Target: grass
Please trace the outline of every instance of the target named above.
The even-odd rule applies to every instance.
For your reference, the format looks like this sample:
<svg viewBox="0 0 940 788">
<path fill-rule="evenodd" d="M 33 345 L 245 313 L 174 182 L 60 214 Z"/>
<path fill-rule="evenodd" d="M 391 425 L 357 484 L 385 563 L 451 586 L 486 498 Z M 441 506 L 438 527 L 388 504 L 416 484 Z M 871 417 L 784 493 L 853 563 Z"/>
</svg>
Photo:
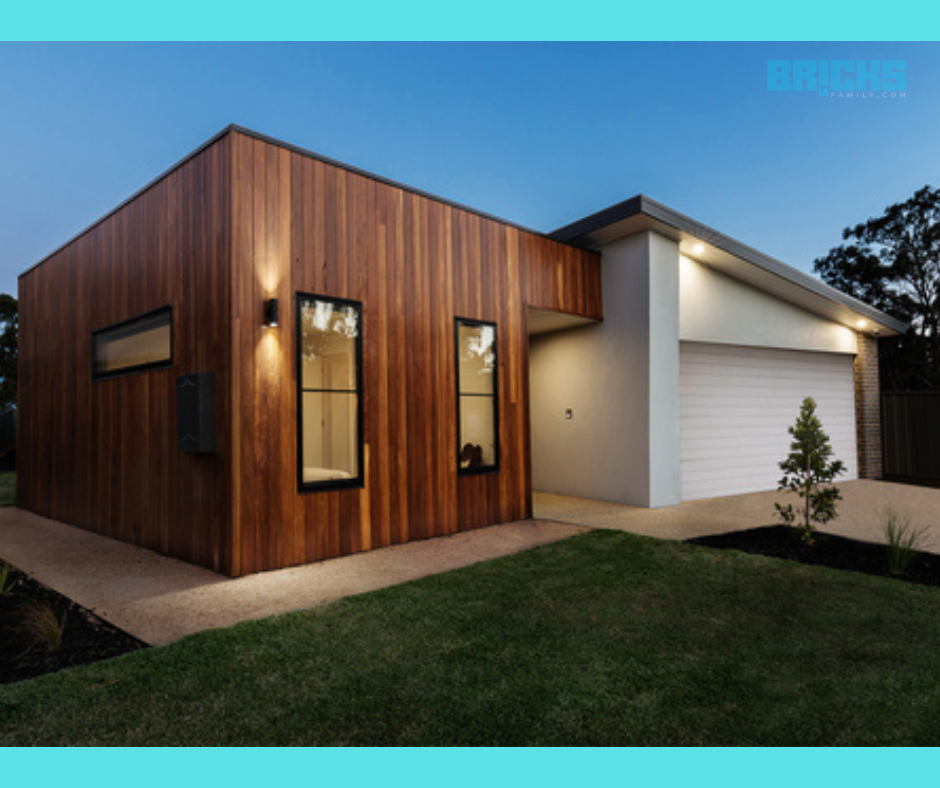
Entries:
<svg viewBox="0 0 940 788">
<path fill-rule="evenodd" d="M 13 505 L 15 502 L 16 480 L 16 475 L 15 471 L 4 471 L 0 473 L 0 507 Z"/>
<path fill-rule="evenodd" d="M 436 745 L 938 745 L 940 734 L 940 591 L 873 577 L 600 530 L 542 548 L 310 610 L 189 637 L 178 643 L 0 688 L 0 744 L 5 745 Z"/>
</svg>

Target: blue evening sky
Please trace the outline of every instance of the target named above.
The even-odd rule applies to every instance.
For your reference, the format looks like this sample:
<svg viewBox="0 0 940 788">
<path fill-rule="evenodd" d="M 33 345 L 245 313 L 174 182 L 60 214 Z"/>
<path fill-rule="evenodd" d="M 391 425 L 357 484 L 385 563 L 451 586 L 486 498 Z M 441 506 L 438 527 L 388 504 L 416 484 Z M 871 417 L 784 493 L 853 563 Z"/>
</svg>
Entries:
<svg viewBox="0 0 940 788">
<path fill-rule="evenodd" d="M 641 192 L 803 270 L 840 240 L 841 228 L 880 213 L 884 207 L 940 180 L 940 44 L 827 43 L 697 44 L 0 44 L 0 291 L 14 292 L 16 276 L 229 123 L 238 124 L 541 231 L 547 231 Z M 767 92 L 767 59 L 906 59 L 908 96 L 902 99 L 827 98 L 810 93 Z"/>
</svg>

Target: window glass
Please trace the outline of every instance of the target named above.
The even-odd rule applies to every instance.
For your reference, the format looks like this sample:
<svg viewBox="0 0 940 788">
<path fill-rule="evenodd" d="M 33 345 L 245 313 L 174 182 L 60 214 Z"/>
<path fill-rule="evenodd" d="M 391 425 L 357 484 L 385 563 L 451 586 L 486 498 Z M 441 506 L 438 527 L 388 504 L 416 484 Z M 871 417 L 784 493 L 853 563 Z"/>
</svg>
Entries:
<svg viewBox="0 0 940 788">
<path fill-rule="evenodd" d="M 168 307 L 93 333 L 93 373 L 96 377 L 128 372 L 139 369 L 169 364 L 171 360 L 171 311 Z"/>
<path fill-rule="evenodd" d="M 460 375 L 459 385 L 462 394 L 482 394 L 493 395 L 495 388 L 496 351 L 495 342 L 495 325 L 471 325 L 459 323 L 458 328 Z"/>
<path fill-rule="evenodd" d="M 358 337 L 358 308 L 317 299 L 303 302 L 301 307 L 302 355 L 302 384 L 304 388 L 352 390 L 356 388 L 356 344 Z"/>
<path fill-rule="evenodd" d="M 497 357 L 496 326 L 492 324 L 457 319 L 458 392 L 459 430 L 458 440 L 458 468 L 464 472 L 470 472 L 495 469 L 498 463 L 497 384 Z"/>
<path fill-rule="evenodd" d="M 356 304 L 309 296 L 299 296 L 299 322 L 300 438 L 300 480 L 302 487 L 341 486 L 345 483 L 358 484 L 361 480 L 359 450 L 361 413 L 361 386 L 359 378 L 360 338 L 360 306 Z"/>
</svg>

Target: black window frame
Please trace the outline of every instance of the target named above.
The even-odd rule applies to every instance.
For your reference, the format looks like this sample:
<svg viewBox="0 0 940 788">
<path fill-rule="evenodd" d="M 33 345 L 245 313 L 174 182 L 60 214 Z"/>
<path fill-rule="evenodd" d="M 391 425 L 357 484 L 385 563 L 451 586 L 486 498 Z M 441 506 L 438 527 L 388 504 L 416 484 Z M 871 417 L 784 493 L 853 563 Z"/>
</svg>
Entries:
<svg viewBox="0 0 940 788">
<path fill-rule="evenodd" d="M 474 476 L 495 473 L 500 471 L 500 426 L 499 393 L 499 341 L 498 326 L 496 322 L 456 316 L 454 321 L 455 373 L 457 454 L 456 459 L 458 476 Z M 475 396 L 491 396 L 493 400 L 494 446 L 494 460 L 493 464 L 470 467 L 461 467 L 460 457 L 461 449 L 461 415 L 460 364 L 460 329 L 461 325 L 471 327 L 488 327 L 494 330 L 494 346 L 496 353 L 496 362 L 493 369 L 493 395 L 472 395 Z"/>
<path fill-rule="evenodd" d="M 91 333 L 91 342 L 92 380 L 96 381 L 136 374 L 143 372 L 169 368 L 173 366 L 174 350 L 174 325 L 172 304 L 163 306 L 98 329 Z M 138 322 L 152 318 L 162 313 L 167 313 L 169 320 L 170 336 L 169 357 L 163 360 L 123 367 L 119 369 L 104 372 L 98 371 L 98 364 L 96 350 L 98 337 L 103 334 L 126 328 Z"/>
<path fill-rule="evenodd" d="M 297 405 L 297 471 L 298 491 L 302 494 L 335 490 L 363 488 L 365 484 L 363 376 L 363 350 L 364 316 L 362 302 L 354 300 L 297 291 L 295 299 L 296 383 Z M 335 479 L 311 482 L 305 482 L 303 476 L 304 467 L 303 446 L 303 377 L 302 352 L 303 339 L 302 326 L 302 303 L 313 301 L 322 301 L 345 307 L 355 307 L 358 315 L 358 329 L 356 338 L 355 361 L 357 408 L 356 422 L 357 426 L 357 476 L 349 479 Z"/>
</svg>

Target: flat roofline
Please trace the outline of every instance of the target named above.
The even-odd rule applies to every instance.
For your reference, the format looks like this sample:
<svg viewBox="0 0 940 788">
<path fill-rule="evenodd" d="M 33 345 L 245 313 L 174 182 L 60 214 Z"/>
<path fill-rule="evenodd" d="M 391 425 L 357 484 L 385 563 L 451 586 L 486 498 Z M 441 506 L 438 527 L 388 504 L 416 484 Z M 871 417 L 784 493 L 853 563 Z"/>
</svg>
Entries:
<svg viewBox="0 0 940 788">
<path fill-rule="evenodd" d="M 785 263 L 693 219 L 643 194 L 640 194 L 564 226 L 548 235 L 553 239 L 594 250 L 618 238 L 631 234 L 637 230 L 626 227 L 618 234 L 617 224 L 640 216 L 644 216 L 687 234 L 783 280 L 791 285 L 838 304 L 894 332 L 905 333 L 909 325 Z"/>
<path fill-rule="evenodd" d="M 471 207 L 410 186 L 274 138 L 236 124 L 230 124 L 155 177 L 113 208 L 80 231 L 18 275 L 18 279 L 29 274 L 101 224 L 153 187 L 230 133 L 237 133 L 324 163 L 377 182 L 460 210 L 509 227 L 568 246 L 578 247 L 555 238 L 550 235 Z"/>
</svg>

